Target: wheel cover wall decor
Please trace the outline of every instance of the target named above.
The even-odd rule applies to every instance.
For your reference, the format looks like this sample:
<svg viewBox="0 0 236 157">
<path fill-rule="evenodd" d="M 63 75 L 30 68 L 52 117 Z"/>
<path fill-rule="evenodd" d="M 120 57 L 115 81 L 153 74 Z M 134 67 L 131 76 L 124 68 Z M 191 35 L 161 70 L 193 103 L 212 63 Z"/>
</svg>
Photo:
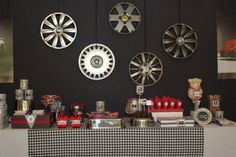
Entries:
<svg viewBox="0 0 236 157">
<path fill-rule="evenodd" d="M 147 52 L 142 52 L 144 53 L 141 53 L 132 58 L 132 59 L 129 65 L 129 74 L 132 80 L 137 84 L 147 86 L 151 86 L 157 83 L 160 79 L 162 75 L 163 71 L 163 66 L 161 61 L 155 54 Z"/>
<path fill-rule="evenodd" d="M 61 12 L 55 12 L 57 13 L 53 13 L 47 16 L 43 21 L 40 28 L 40 33 L 43 40 L 48 46 L 53 48 L 56 49 L 62 49 L 67 47 L 71 44 L 72 44 L 76 37 L 77 33 L 77 28 L 75 23 L 73 19 L 68 15 Z"/>
<path fill-rule="evenodd" d="M 106 46 L 102 44 L 91 44 L 84 48 L 80 54 L 78 61 L 78 64 L 81 71 L 86 77 L 92 80 L 100 80 L 104 79 L 109 76 L 112 72 L 115 66 L 115 58 L 112 51 Z"/>
<path fill-rule="evenodd" d="M 141 15 L 137 7 L 130 3 L 126 2 L 123 2 L 116 4 L 111 10 L 109 14 L 109 21 L 112 28 L 117 32 L 123 34 L 128 34 L 134 32 L 139 26 L 141 22 Z"/>
<path fill-rule="evenodd" d="M 177 23 L 169 27 L 165 32 L 163 36 L 163 46 L 166 53 L 175 58 L 182 59 L 186 58 L 192 55 L 195 51 L 197 47 L 197 36 L 193 29 L 189 26 L 185 24 L 181 23 Z"/>
</svg>

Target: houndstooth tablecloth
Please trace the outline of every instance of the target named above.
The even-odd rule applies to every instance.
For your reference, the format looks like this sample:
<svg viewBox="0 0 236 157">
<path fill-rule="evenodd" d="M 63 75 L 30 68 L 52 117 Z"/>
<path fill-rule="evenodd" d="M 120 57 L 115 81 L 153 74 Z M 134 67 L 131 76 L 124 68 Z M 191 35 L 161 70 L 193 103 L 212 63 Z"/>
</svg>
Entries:
<svg viewBox="0 0 236 157">
<path fill-rule="evenodd" d="M 82 129 L 34 129 L 28 130 L 28 152 L 30 157 L 85 157 L 131 157 L 199 157 L 203 157 L 204 145 L 204 131 L 202 127 L 162 128 L 156 126 L 144 129 L 140 128 L 133 128 L 128 125 L 125 129 L 99 129 L 95 130 L 82 128 Z"/>
</svg>

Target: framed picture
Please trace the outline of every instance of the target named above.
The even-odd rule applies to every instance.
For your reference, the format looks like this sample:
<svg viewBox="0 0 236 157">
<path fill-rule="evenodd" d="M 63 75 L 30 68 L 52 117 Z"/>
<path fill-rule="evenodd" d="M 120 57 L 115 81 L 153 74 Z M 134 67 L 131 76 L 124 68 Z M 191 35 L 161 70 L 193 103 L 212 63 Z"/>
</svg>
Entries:
<svg viewBox="0 0 236 157">
<path fill-rule="evenodd" d="M 6 15 L 0 15 L 0 83 L 13 83 L 13 44 L 13 40 L 12 35 L 13 37 L 12 24 L 12 20 L 10 16 Z"/>
<path fill-rule="evenodd" d="M 217 50 L 218 70 L 218 78 L 221 79 L 236 79 L 236 19 L 236 12 L 217 12 L 216 20 L 217 22 Z"/>
</svg>

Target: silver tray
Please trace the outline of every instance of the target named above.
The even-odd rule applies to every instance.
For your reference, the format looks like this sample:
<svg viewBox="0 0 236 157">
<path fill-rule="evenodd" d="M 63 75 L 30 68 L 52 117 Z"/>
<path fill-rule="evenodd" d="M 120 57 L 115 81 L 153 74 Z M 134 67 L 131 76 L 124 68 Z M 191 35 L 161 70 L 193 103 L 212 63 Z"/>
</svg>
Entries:
<svg viewBox="0 0 236 157">
<path fill-rule="evenodd" d="M 124 125 L 123 120 L 118 118 L 119 119 L 88 119 L 87 123 L 87 127 L 91 129 L 107 129 L 120 128 L 124 128 Z"/>
</svg>

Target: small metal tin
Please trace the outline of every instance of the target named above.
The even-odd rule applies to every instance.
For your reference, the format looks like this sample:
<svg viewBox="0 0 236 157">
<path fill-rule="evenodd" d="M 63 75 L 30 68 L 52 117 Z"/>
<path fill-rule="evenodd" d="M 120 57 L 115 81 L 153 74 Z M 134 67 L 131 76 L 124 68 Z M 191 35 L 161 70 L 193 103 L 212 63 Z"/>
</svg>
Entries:
<svg viewBox="0 0 236 157">
<path fill-rule="evenodd" d="M 28 89 L 26 91 L 25 89 L 24 97 L 25 95 L 25 100 L 33 100 L 33 89 Z"/>
<path fill-rule="evenodd" d="M 30 100 L 20 100 L 18 101 L 17 102 L 17 111 L 28 111 L 32 105 L 32 101 Z"/>
<path fill-rule="evenodd" d="M 7 116 L 2 116 L 4 117 L 0 117 L 0 129 L 6 128 L 8 123 L 7 122 Z"/>
<path fill-rule="evenodd" d="M 0 117 L 1 117 L 7 114 L 7 106 L 0 106 Z"/>
<path fill-rule="evenodd" d="M 216 111 L 215 114 L 215 118 L 218 119 L 224 119 L 224 111 Z"/>
<path fill-rule="evenodd" d="M 7 105 L 5 100 L 1 101 L 0 102 L 0 108 L 2 106 L 6 106 Z"/>
<path fill-rule="evenodd" d="M 27 89 L 28 89 L 29 80 L 25 79 L 20 79 L 20 89 L 26 90 Z"/>
<path fill-rule="evenodd" d="M 2 101 L 6 101 L 6 94 L 2 93 L 0 93 L 0 103 Z"/>
<path fill-rule="evenodd" d="M 96 112 L 105 112 L 105 101 L 96 101 Z"/>
<path fill-rule="evenodd" d="M 16 89 L 15 92 L 15 99 L 18 100 L 23 100 L 24 98 L 24 91 L 21 89 Z"/>
<path fill-rule="evenodd" d="M 146 128 L 152 126 L 153 126 L 153 121 L 149 118 L 134 118 L 133 121 L 133 126 L 140 128 Z"/>
<path fill-rule="evenodd" d="M 122 119 L 89 119 L 87 125 L 88 123 L 88 128 L 95 129 L 105 129 L 118 128 L 122 128 L 124 127 L 124 123 L 123 123 Z"/>
<path fill-rule="evenodd" d="M 212 114 L 210 110 L 206 108 L 200 108 L 194 112 L 194 120 L 200 125 L 205 125 L 210 123 L 212 119 Z"/>
</svg>

